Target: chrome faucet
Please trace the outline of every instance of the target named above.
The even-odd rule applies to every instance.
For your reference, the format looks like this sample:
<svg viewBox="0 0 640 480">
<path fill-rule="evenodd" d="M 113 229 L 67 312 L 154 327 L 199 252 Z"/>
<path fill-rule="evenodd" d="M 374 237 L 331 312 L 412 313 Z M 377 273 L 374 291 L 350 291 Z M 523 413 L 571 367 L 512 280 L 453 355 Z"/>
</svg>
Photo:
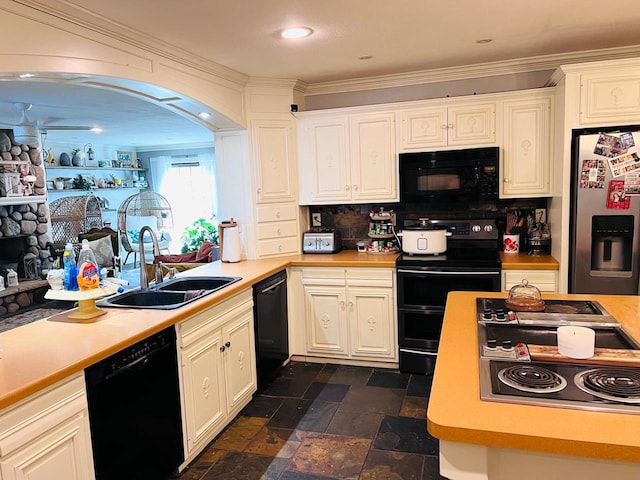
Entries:
<svg viewBox="0 0 640 480">
<path fill-rule="evenodd" d="M 144 226 L 140 229 L 139 238 L 140 268 L 140 289 L 146 289 L 149 285 L 149 281 L 146 267 L 144 247 L 144 235 L 148 231 L 151 236 L 153 245 L 153 253 L 154 257 L 160 254 L 160 250 L 156 234 L 152 228 L 148 226 Z M 155 283 L 162 283 L 162 264 L 160 263 L 155 264 Z"/>
</svg>

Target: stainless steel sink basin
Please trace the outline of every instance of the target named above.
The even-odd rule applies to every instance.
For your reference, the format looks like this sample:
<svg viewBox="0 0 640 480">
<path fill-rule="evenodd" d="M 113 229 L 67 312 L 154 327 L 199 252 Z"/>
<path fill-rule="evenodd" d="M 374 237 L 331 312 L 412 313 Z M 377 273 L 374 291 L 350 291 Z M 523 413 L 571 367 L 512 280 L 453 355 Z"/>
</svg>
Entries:
<svg viewBox="0 0 640 480">
<path fill-rule="evenodd" d="M 143 309 L 156 309 L 165 310 L 178 308 L 190 302 L 224 288 L 240 280 L 242 277 L 186 277 L 173 279 L 151 287 L 147 289 L 138 289 L 132 290 L 100 300 L 97 305 L 103 307 L 138 308 Z"/>
</svg>

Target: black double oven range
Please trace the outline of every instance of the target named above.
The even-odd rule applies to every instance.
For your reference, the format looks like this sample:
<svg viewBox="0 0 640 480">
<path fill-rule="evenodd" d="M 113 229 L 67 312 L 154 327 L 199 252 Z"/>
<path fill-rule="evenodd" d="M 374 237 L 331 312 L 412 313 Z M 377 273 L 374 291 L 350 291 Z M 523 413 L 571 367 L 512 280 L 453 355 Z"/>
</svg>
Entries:
<svg viewBox="0 0 640 480">
<path fill-rule="evenodd" d="M 447 241 L 447 250 L 444 254 L 434 255 L 401 254 L 396 261 L 398 321 L 399 367 L 401 372 L 424 374 L 433 373 L 435 366 L 447 295 L 451 291 L 478 291 L 499 292 L 501 287 L 501 264 L 498 251 L 499 232 L 493 219 L 457 219 L 453 220 L 430 220 L 431 223 L 446 227 L 451 234 Z M 412 220 L 408 219 L 403 221 L 403 227 L 411 226 Z"/>
</svg>

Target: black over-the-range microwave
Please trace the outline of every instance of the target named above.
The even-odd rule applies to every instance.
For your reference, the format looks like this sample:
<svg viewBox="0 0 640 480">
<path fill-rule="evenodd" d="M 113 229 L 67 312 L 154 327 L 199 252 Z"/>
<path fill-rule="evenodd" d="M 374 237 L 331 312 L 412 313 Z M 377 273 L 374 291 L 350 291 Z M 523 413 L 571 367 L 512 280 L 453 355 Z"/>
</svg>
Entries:
<svg viewBox="0 0 640 480">
<path fill-rule="evenodd" d="M 410 202 L 440 204 L 458 204 L 479 201 L 492 201 L 498 199 L 499 181 L 498 171 L 499 167 L 499 147 L 486 147 L 481 148 L 426 152 L 400 153 L 399 158 L 399 167 L 401 194 L 399 199 L 403 202 Z"/>
</svg>

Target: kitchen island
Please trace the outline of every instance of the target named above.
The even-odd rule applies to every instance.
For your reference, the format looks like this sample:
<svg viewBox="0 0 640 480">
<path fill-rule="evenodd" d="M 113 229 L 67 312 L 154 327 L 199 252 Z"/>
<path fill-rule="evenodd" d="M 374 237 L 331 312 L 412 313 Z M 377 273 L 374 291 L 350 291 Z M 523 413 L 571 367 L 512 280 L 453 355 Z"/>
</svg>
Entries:
<svg viewBox="0 0 640 480">
<path fill-rule="evenodd" d="M 505 297 L 506 293 L 451 292 L 448 299 L 427 415 L 428 432 L 440 440 L 441 474 L 453 480 L 470 479 L 506 480 L 511 479 L 565 479 L 569 478 L 594 479 L 611 478 L 616 480 L 640 478 L 640 415 L 615 413 L 481 401 L 480 396 L 479 371 L 479 350 L 477 336 L 476 297 Z M 617 319 L 636 340 L 640 340 L 640 296 L 567 295 L 545 294 L 543 298 L 596 300 Z"/>
</svg>

